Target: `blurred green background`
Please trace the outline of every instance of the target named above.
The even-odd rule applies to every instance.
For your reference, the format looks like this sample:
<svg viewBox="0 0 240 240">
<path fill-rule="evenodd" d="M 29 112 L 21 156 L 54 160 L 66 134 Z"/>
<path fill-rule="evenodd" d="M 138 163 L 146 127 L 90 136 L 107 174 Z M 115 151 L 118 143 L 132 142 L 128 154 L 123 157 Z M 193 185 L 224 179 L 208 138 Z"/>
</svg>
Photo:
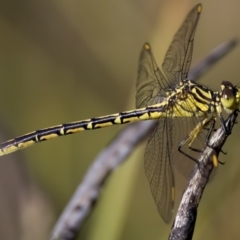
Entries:
<svg viewBox="0 0 240 240">
<path fill-rule="evenodd" d="M 0 80 L 1 87 L 0 102 L 1 123 L 6 133 L 4 140 L 38 129 L 62 123 L 133 109 L 135 105 L 135 85 L 139 56 L 142 45 L 146 40 L 151 43 L 155 57 L 160 65 L 173 36 L 189 11 L 198 1 L 159 0 L 115 1 L 104 0 L 62 1 L 31 0 L 13 1 L 1 0 L 0 5 Z M 0 173 L 0 198 L 6 199 L 0 204 L 5 211 L 5 215 L 0 213 L 1 239 L 44 239 L 81 180 L 88 167 L 99 151 L 109 143 L 121 127 L 112 127 L 100 130 L 87 132 L 58 139 L 37 145 L 10 156 L 1 158 L 1 171 L 12 172 L 3 179 Z M 94 212 L 88 219 L 78 239 L 94 240 L 99 239 L 111 240 L 122 239 L 167 239 L 171 225 L 165 225 L 158 214 L 151 195 L 149 185 L 145 176 L 143 166 L 143 151 L 146 144 L 142 144 L 142 148 L 117 170 L 106 183 L 100 199 Z M 199 210 L 194 239 L 238 239 L 240 235 L 240 175 L 239 146 L 238 139 L 240 128 L 238 123 L 223 149 L 228 152 L 227 156 L 221 155 L 221 161 L 228 161 L 224 166 L 220 166 L 215 173 L 215 177 L 206 189 Z M 196 34 L 192 66 L 194 65 L 220 43 L 240 35 L 240 2 L 235 0 L 223 1 L 214 0 L 210 1 L 204 0 L 202 13 Z M 218 91 L 221 80 L 229 80 L 236 84 L 240 82 L 240 48 L 236 47 L 229 55 L 223 59 L 202 78 L 201 82 Z M 18 195 L 26 191 L 31 192 L 33 181 L 38 186 L 31 205 L 25 203 L 30 197 L 18 199 Z M 25 172 L 18 180 L 12 171 L 16 161 L 20 162 Z M 180 176 L 176 181 L 179 187 L 178 200 L 186 183 Z M 9 205 L 14 198 L 17 210 L 21 201 L 20 212 Z M 10 157 L 13 165 L 7 166 Z M 14 160 L 15 156 L 25 160 Z M 179 199 L 176 204 L 176 209 L 179 203 Z"/>
</svg>

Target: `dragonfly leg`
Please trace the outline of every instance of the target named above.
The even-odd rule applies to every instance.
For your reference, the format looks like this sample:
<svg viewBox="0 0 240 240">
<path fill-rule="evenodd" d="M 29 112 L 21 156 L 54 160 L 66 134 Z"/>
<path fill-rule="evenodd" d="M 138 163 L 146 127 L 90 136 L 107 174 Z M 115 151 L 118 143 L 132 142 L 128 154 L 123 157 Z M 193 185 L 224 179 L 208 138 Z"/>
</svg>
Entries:
<svg viewBox="0 0 240 240">
<path fill-rule="evenodd" d="M 219 116 L 221 124 L 223 128 L 226 135 L 230 135 L 231 134 L 231 130 L 226 127 L 225 121 L 221 113 Z"/>
<path fill-rule="evenodd" d="M 208 141 L 209 143 L 210 137 L 212 132 L 215 131 L 215 122 L 217 122 L 213 119 L 209 121 L 211 121 L 211 126 L 210 124 L 209 130 L 206 137 L 207 146 L 211 148 L 213 147 L 211 146 L 209 146 Z M 217 163 L 221 163 L 220 164 L 224 165 L 226 163 L 221 161 L 215 156 L 217 155 L 213 155 L 216 157 L 213 157 L 213 163 L 215 158 L 215 161 L 214 166 L 217 167 Z M 219 151 L 225 155 L 228 153 L 222 150 Z M 225 123 L 222 125 L 225 126 Z M 223 119 L 222 117 L 222 119 L 221 122 Z"/>
<path fill-rule="evenodd" d="M 212 118 L 212 120 L 211 118 L 209 122 L 210 124 L 210 128 L 209 126 L 208 132 L 206 136 L 206 143 L 207 143 L 206 145 L 211 148 L 213 147 L 208 144 L 208 143 L 210 139 L 210 137 L 213 131 L 215 131 L 215 127 L 216 119 Z M 218 163 L 222 164 L 223 165 L 226 163 L 221 161 L 220 161 L 216 155 L 217 154 L 214 154 L 212 159 L 214 167 L 217 167 Z M 219 151 L 225 155 L 228 153 L 226 152 L 225 152 L 222 150 Z"/>
<path fill-rule="evenodd" d="M 210 119 L 208 123 L 209 124 L 210 122 L 210 127 L 206 130 L 208 130 L 206 137 L 206 142 L 208 143 L 210 139 L 210 137 L 213 131 L 215 131 L 215 126 L 216 120 L 214 117 Z"/>
<path fill-rule="evenodd" d="M 207 117 L 195 127 L 192 132 L 181 141 L 178 147 L 178 151 L 182 153 L 184 155 L 197 163 L 199 163 L 198 160 L 197 160 L 185 152 L 181 149 L 183 146 L 187 144 L 189 149 L 196 152 L 201 152 L 203 151 L 195 148 L 194 148 L 191 146 L 201 131 L 205 127 L 210 124 L 210 127 L 207 129 L 208 131 L 206 138 L 206 141 L 207 143 L 215 126 L 215 117 L 207 118 Z"/>
<path fill-rule="evenodd" d="M 231 134 L 231 130 L 226 127 L 225 122 L 225 121 L 222 115 L 221 114 L 219 115 L 221 124 L 224 130 L 226 135 L 230 135 Z M 226 163 L 221 161 L 215 156 L 217 155 L 214 155 L 213 158 L 213 163 L 214 163 L 214 159 L 218 159 L 217 160 L 216 162 L 221 164 L 223 165 Z M 219 151 L 225 155 L 228 153 L 222 150 Z M 212 148 L 212 146 L 209 146 L 207 142 L 207 146 Z M 210 136 L 210 135 L 206 137 L 208 137 L 208 141 Z M 217 167 L 217 164 L 214 164 L 214 167 L 216 165 Z M 235 110 L 238 111 L 239 113 L 239 110 Z"/>
<path fill-rule="evenodd" d="M 222 150 L 221 148 L 220 152 L 225 155 L 227 155 L 227 152 Z"/>
<path fill-rule="evenodd" d="M 208 132 L 206 138 L 206 142 L 208 147 L 212 148 L 208 143 L 210 139 L 210 137 L 213 131 L 216 131 L 215 127 L 215 123 L 216 123 L 215 119 L 211 119 L 210 121 L 211 123 L 209 124 L 211 124 L 209 128 L 208 127 Z M 228 153 L 222 150 L 219 151 L 225 155 Z M 218 160 L 219 163 L 222 164 L 223 164 L 223 163 Z"/>
<path fill-rule="evenodd" d="M 211 117 L 209 121 L 205 123 L 205 126 L 203 126 L 203 130 L 204 129 L 208 131 L 206 137 L 206 145 L 211 148 L 213 147 L 208 144 L 208 143 L 210 139 L 211 135 L 213 131 L 216 131 L 215 126 L 216 121 L 215 117 Z M 223 165 L 225 164 L 225 162 L 221 162 L 218 158 L 216 158 L 217 162 Z M 193 149 L 191 146 L 190 149 L 198 152 L 202 152 L 201 151 L 197 149 Z M 225 155 L 228 153 L 222 150 L 219 151 Z M 206 125 L 210 125 L 209 124 L 211 125 L 207 128 L 205 128 Z M 217 164 L 214 164 L 214 166 L 216 165 L 217 167 Z"/>
<path fill-rule="evenodd" d="M 227 162 L 225 160 L 224 162 L 219 160 L 218 159 L 218 163 L 221 163 L 219 164 L 223 165 Z"/>
<path fill-rule="evenodd" d="M 206 130 L 207 131 L 206 140 L 206 145 L 210 147 L 208 144 L 210 137 L 212 133 L 212 132 L 216 130 L 215 127 L 216 120 L 215 117 L 211 117 L 210 119 L 203 122 L 204 126 L 203 124 L 202 129 Z M 197 136 L 196 136 L 191 143 L 187 145 L 189 145 L 188 147 L 192 150 L 196 152 L 200 152 L 199 153 L 203 151 L 192 147 L 191 146 L 192 142 L 194 141 Z M 208 125 L 210 125 L 209 127 L 205 127 Z"/>
</svg>

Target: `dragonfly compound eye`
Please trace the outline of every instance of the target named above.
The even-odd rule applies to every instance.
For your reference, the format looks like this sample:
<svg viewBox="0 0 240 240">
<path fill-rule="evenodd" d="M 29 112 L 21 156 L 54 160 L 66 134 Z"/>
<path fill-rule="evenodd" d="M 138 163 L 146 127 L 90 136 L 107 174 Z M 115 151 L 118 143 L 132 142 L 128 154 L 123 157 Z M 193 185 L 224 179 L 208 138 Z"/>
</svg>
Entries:
<svg viewBox="0 0 240 240">
<path fill-rule="evenodd" d="M 236 101 L 237 103 L 236 96 L 236 91 L 235 87 L 231 83 L 227 81 L 223 81 L 221 85 L 221 102 L 223 106 L 226 110 L 230 110 L 232 111 L 236 109 Z"/>
</svg>

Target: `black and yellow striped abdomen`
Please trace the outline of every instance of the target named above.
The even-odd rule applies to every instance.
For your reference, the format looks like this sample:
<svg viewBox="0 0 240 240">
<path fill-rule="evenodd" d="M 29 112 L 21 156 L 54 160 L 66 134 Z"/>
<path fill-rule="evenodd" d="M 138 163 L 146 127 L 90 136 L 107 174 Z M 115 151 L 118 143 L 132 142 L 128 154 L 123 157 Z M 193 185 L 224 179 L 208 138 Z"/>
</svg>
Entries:
<svg viewBox="0 0 240 240">
<path fill-rule="evenodd" d="M 32 145 L 36 143 L 44 141 L 61 136 L 76 133 L 87 130 L 92 130 L 106 127 L 111 126 L 117 124 L 123 124 L 137 121 L 153 119 L 157 119 L 166 115 L 167 102 L 162 102 L 164 103 L 154 105 L 149 107 L 110 115 L 74 122 L 68 123 L 47 128 L 38 130 L 21 136 L 3 143 L 0 146 L 0 156 L 8 154 L 21 149 Z"/>
</svg>

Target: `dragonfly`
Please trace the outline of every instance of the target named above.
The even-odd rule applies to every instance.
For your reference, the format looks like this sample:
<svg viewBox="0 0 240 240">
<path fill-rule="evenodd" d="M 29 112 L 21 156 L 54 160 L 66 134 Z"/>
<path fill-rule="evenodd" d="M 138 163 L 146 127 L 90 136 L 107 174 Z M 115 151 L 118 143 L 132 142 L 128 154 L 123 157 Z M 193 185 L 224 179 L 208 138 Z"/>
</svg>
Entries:
<svg viewBox="0 0 240 240">
<path fill-rule="evenodd" d="M 205 131 L 218 116 L 224 128 L 225 124 L 222 114 L 223 111 L 230 113 L 239 108 L 240 94 L 240 90 L 230 82 L 224 80 L 221 85 L 220 91 L 213 91 L 207 87 L 187 78 L 192 57 L 195 32 L 202 9 L 202 5 L 198 4 L 188 14 L 180 28 L 175 35 L 165 56 L 161 70 L 157 65 L 155 60 L 149 43 L 144 44 L 140 55 L 136 89 L 136 109 L 113 114 L 59 125 L 34 131 L 0 144 L 0 156 L 9 154 L 37 143 L 61 136 L 72 134 L 88 130 L 92 130 L 107 127 L 114 125 L 123 124 L 146 120 L 155 120 L 156 123 L 151 133 L 146 147 L 144 159 L 145 172 L 150 183 L 150 188 L 159 213 L 163 220 L 168 223 L 172 218 L 175 196 L 175 187 L 173 166 L 175 165 L 184 175 L 188 175 L 186 164 L 190 162 L 195 164 L 198 160 L 193 156 L 207 146 L 207 142 L 204 138 L 209 135 L 209 131 Z M 194 148 L 195 143 L 200 144 L 203 148 Z"/>
</svg>

